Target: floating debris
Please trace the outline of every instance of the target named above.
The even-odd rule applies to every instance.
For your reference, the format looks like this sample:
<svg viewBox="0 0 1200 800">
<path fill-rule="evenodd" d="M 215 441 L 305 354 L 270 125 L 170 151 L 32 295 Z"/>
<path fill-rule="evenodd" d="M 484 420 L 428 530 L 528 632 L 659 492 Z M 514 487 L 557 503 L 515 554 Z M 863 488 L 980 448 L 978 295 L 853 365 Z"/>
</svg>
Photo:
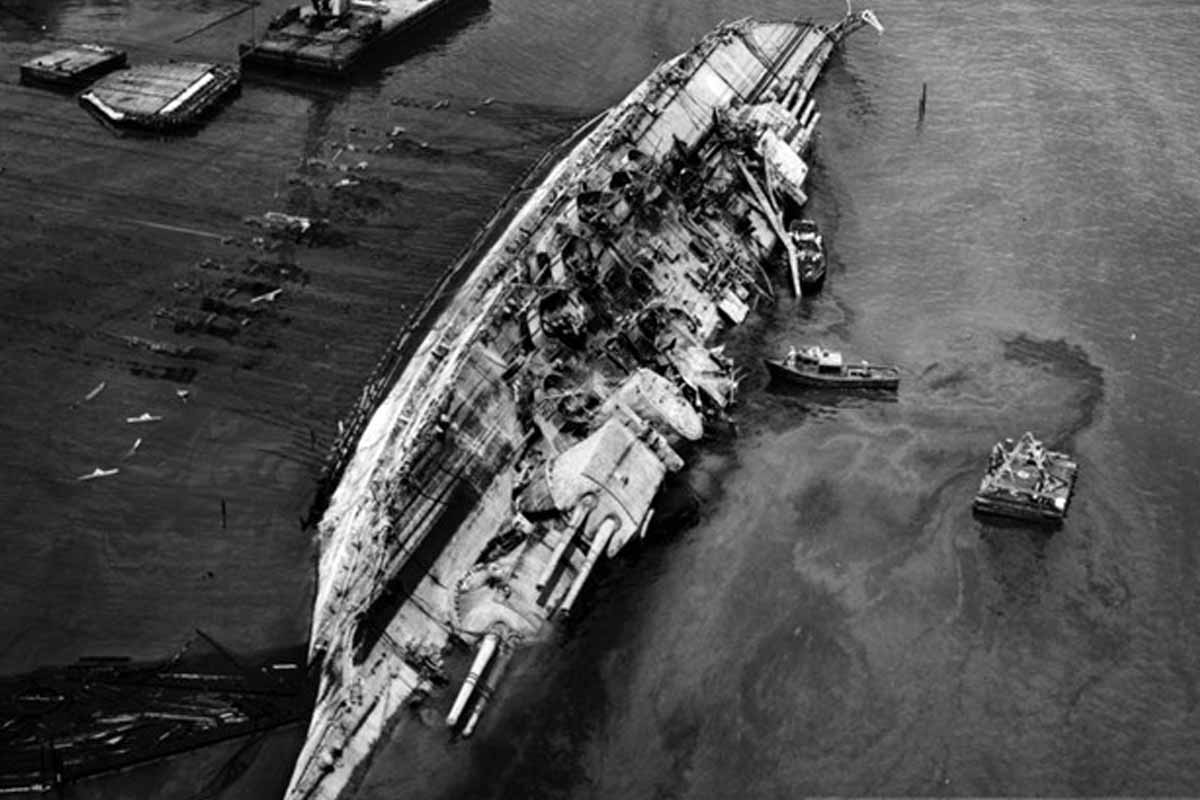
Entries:
<svg viewBox="0 0 1200 800">
<path fill-rule="evenodd" d="M 97 466 L 92 472 L 77 477 L 76 481 L 87 481 L 112 476 L 119 473 L 119 469 L 115 468 L 105 469 Z"/>
<path fill-rule="evenodd" d="M 94 399 L 106 388 L 106 381 L 102 381 L 86 394 L 83 402 L 88 402 Z"/>
<path fill-rule="evenodd" d="M 126 422 L 130 424 L 139 424 L 157 422 L 163 420 L 162 416 L 153 415 L 148 412 L 145 412 L 139 416 L 126 418 Z"/>
<path fill-rule="evenodd" d="M 177 345 L 169 343 L 150 340 L 135 336 L 121 336 L 122 340 L 130 346 L 144 349 L 154 353 L 184 358 L 189 358 L 195 356 L 195 347 L 188 345 Z"/>
<path fill-rule="evenodd" d="M 274 302 L 284 289 L 281 287 L 252 298 L 250 301 L 252 304 L 267 303 Z"/>
<path fill-rule="evenodd" d="M 276 239 L 283 239 L 310 245 L 337 244 L 345 243 L 345 236 L 333 229 L 328 219 L 314 218 L 272 211 L 258 216 L 244 217 L 244 223 L 262 229 Z M 351 168 L 347 165 L 338 165 L 339 171 L 346 172 Z"/>
<path fill-rule="evenodd" d="M 240 332 L 240 324 L 226 318 L 219 313 L 183 308 L 172 308 L 160 307 L 154 312 L 157 318 L 171 321 L 174 331 L 178 333 L 202 333 L 230 340 Z"/>
</svg>

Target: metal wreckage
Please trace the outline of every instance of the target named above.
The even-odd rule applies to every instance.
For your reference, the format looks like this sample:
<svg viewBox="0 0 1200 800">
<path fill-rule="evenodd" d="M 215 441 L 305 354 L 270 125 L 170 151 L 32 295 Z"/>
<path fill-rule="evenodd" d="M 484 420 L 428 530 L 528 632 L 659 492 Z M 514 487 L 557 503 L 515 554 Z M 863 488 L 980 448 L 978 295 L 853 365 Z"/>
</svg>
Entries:
<svg viewBox="0 0 1200 800">
<path fill-rule="evenodd" d="M 738 387 L 734 366 L 713 343 L 718 332 L 742 322 L 757 302 L 773 299 L 769 270 L 787 263 L 797 292 L 796 258 L 785 230 L 806 203 L 804 155 L 819 118 L 810 91 L 842 38 L 865 24 L 883 30 L 868 10 L 828 27 L 807 22 L 738 21 L 715 30 L 689 51 L 661 65 L 620 103 L 586 125 L 557 151 L 533 192 L 493 220 L 484 243 L 454 267 L 463 280 L 362 428 L 319 524 L 320 561 L 309 654 L 320 681 L 309 731 L 289 785 L 288 798 L 335 798 L 351 791 L 376 744 L 407 708 L 447 682 L 443 658 L 455 645 L 475 648 L 474 660 L 446 720 L 462 736 L 473 732 L 514 648 L 545 635 L 552 620 L 571 611 L 595 565 L 648 532 L 654 500 L 667 474 L 684 466 L 680 445 L 702 439 L 707 423 L 722 418 Z"/>
</svg>

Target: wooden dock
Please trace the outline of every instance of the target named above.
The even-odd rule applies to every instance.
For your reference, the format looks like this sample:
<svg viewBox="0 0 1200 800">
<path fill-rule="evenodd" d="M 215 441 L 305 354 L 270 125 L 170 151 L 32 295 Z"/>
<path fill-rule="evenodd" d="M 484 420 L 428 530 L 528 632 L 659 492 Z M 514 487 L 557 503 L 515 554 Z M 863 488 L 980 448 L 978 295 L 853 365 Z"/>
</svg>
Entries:
<svg viewBox="0 0 1200 800">
<path fill-rule="evenodd" d="M 344 13 L 319 14 L 310 6 L 293 6 L 272 20 L 262 41 L 240 45 L 239 49 L 242 67 L 263 67 L 328 75 L 344 75 L 386 40 L 417 27 L 454 4 L 457 0 L 344 0 Z"/>
<path fill-rule="evenodd" d="M 96 44 L 79 44 L 63 48 L 27 61 L 20 68 L 20 79 L 23 84 L 38 85 L 73 90 L 84 87 L 102 76 L 126 65 L 126 53 L 118 49 Z"/>
<path fill-rule="evenodd" d="M 200 62 L 181 62 L 140 66 L 108 75 L 79 97 L 80 103 L 104 122 L 117 128 L 137 128 L 154 131 L 167 131 L 190 127 L 196 124 L 239 88 L 240 74 L 236 67 Z"/>
</svg>

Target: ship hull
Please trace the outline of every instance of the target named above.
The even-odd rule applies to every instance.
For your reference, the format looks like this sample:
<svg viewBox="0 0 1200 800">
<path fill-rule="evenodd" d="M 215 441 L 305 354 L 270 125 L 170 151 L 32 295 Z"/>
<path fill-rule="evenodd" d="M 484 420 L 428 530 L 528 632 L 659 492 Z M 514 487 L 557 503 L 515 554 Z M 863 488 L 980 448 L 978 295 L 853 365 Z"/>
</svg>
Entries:
<svg viewBox="0 0 1200 800">
<path fill-rule="evenodd" d="M 594 566 L 650 532 L 654 500 L 666 474 L 684 466 L 676 447 L 702 437 L 706 421 L 721 419 L 737 388 L 732 365 L 710 343 L 774 292 L 759 283 L 783 228 L 761 190 L 776 162 L 795 175 L 816 123 L 810 92 L 835 44 L 861 21 L 851 17 L 835 27 L 744 21 L 725 26 L 660 68 L 559 152 L 519 205 L 511 204 L 480 233 L 418 316 L 428 328 L 397 344 L 407 355 L 399 375 L 379 379 L 380 397 L 360 407 L 338 452 L 339 476 L 319 525 L 320 563 L 309 654 L 321 678 L 313 717 L 288 790 L 288 798 L 337 798 L 352 790 L 384 731 L 408 718 L 405 707 L 462 680 L 446 724 L 463 736 L 472 733 L 514 647 L 548 636 L 553 621 L 570 614 Z M 695 199 L 695 178 L 735 188 L 720 201 Z M 465 645 L 476 652 L 467 673 L 445 659 Z"/>
</svg>

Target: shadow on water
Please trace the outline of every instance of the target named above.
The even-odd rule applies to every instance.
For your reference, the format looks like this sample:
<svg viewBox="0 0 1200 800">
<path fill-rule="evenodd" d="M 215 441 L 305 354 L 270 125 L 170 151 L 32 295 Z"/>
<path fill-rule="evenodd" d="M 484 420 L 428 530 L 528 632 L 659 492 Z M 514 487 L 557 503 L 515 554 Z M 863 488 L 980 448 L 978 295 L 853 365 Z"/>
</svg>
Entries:
<svg viewBox="0 0 1200 800">
<path fill-rule="evenodd" d="M 850 387 L 834 389 L 796 387 L 769 377 L 765 390 L 771 394 L 800 400 L 804 406 L 811 406 L 818 409 L 836 410 L 840 408 L 860 408 L 874 403 L 893 404 L 900 402 L 897 390 L 878 389 L 859 387 Z"/>
<path fill-rule="evenodd" d="M 843 49 L 836 49 L 831 57 L 821 77 L 821 83 L 835 85 L 841 103 L 846 107 L 849 116 L 856 119 L 865 119 L 879 116 L 880 112 L 876 104 L 871 88 L 866 85 L 864 81 L 857 77 L 852 66 L 847 62 Z"/>
<path fill-rule="evenodd" d="M 996 515 L 973 511 L 973 518 L 979 525 L 979 535 L 983 541 L 999 546 L 1012 541 L 1026 541 L 1039 550 L 1043 550 L 1057 531 L 1061 528 L 1060 524 L 1012 519 Z"/>
<path fill-rule="evenodd" d="M 832 420 L 847 411 L 862 411 L 881 406 L 895 406 L 900 402 L 897 392 L 865 389 L 832 390 L 795 387 L 767 377 L 758 392 L 747 398 L 738 416 L 750 428 L 764 427 L 776 434 L 800 427 L 805 423 Z M 750 387 L 751 391 L 759 387 Z"/>
<path fill-rule="evenodd" d="M 1055 532 L 1053 528 L 1040 528 L 1035 524 L 1024 524 L 990 517 L 981 527 L 980 538 L 985 554 L 978 562 L 991 577 L 1001 596 L 994 609 L 1001 614 L 1021 607 L 1043 604 L 1050 588 L 1051 570 L 1047 562 L 1048 551 Z"/>
</svg>

